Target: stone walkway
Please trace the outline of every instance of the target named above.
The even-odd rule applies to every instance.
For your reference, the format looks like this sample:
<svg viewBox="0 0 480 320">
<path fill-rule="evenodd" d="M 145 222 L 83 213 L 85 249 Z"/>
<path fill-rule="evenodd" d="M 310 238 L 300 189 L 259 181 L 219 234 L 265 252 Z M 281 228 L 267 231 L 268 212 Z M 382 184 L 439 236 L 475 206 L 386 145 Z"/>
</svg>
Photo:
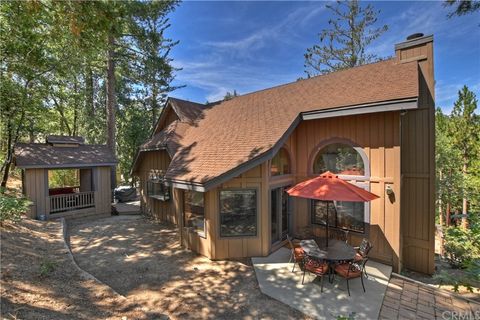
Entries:
<svg viewBox="0 0 480 320">
<path fill-rule="evenodd" d="M 394 275 L 391 276 L 380 313 L 380 319 L 480 319 L 480 304 L 472 301 L 462 299 L 445 291 L 427 285 L 419 284 L 413 281 L 405 280 Z"/>
</svg>

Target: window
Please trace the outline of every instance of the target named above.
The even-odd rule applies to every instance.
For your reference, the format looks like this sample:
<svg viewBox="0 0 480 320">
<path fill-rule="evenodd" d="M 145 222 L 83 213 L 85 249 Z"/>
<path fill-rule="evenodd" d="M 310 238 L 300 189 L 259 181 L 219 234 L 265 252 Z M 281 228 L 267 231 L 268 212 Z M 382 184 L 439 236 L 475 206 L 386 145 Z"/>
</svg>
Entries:
<svg viewBox="0 0 480 320">
<path fill-rule="evenodd" d="M 162 172 L 152 171 L 149 176 L 147 183 L 147 195 L 152 198 L 163 201 L 168 201 L 170 198 L 170 190 L 168 186 L 166 186 Z"/>
<path fill-rule="evenodd" d="M 240 190 L 220 190 L 220 236 L 224 237 L 243 236 L 255 236 L 257 233 L 257 194 L 255 189 L 244 189 Z"/>
<path fill-rule="evenodd" d="M 365 203 L 361 202 L 330 201 L 329 201 L 312 201 L 312 224 L 326 225 L 327 213 L 327 203 L 328 205 L 328 223 L 329 227 L 351 230 L 351 231 L 363 233 L 365 232 Z"/>
<path fill-rule="evenodd" d="M 318 153 L 315 158 L 313 166 L 313 173 L 322 173 L 328 171 L 337 174 L 342 175 L 365 176 L 365 166 L 361 155 L 351 146 L 340 143 L 334 143 L 322 148 Z"/>
<path fill-rule="evenodd" d="M 286 149 L 285 148 L 281 148 L 277 154 L 274 157 L 271 162 L 271 176 L 283 175 L 292 173 L 291 172 L 291 167 L 290 162 L 289 155 Z"/>
<path fill-rule="evenodd" d="M 194 231 L 204 236 L 205 236 L 205 214 L 204 197 L 204 193 L 200 192 L 192 191 L 184 191 L 184 226 L 190 228 Z"/>
</svg>

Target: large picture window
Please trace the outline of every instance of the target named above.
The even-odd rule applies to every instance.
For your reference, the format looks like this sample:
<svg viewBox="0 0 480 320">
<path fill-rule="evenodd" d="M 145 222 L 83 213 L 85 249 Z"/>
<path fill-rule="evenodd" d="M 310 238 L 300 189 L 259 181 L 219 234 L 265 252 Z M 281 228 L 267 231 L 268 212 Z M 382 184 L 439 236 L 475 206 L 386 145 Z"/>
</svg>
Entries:
<svg viewBox="0 0 480 320">
<path fill-rule="evenodd" d="M 147 181 L 146 183 L 147 195 L 152 198 L 163 201 L 168 201 L 170 198 L 170 189 L 165 183 L 163 177 L 160 177 L 155 175 L 151 175 Z"/>
<path fill-rule="evenodd" d="M 325 225 L 327 224 L 327 206 L 328 208 L 328 223 L 329 227 L 338 228 L 361 233 L 365 233 L 365 203 L 363 202 L 328 201 L 312 201 L 312 224 Z"/>
<path fill-rule="evenodd" d="M 184 191 L 184 226 L 189 228 L 203 236 L 205 236 L 205 214 L 204 197 L 204 193 L 200 192 L 190 191 Z"/>
<path fill-rule="evenodd" d="M 289 155 L 286 149 L 285 148 L 281 148 L 278 153 L 274 156 L 271 162 L 271 176 L 275 176 L 289 174 L 291 173 L 291 167 Z"/>
<path fill-rule="evenodd" d="M 344 177 L 342 178 L 364 189 L 368 189 L 368 182 L 364 182 L 369 178 L 368 161 L 366 156 L 361 148 L 356 148 L 345 143 L 338 142 L 327 145 L 320 149 L 314 159 L 313 168 L 313 172 L 319 174 L 329 171 Z M 356 232 L 365 233 L 365 221 L 369 222 L 369 205 L 363 202 L 325 201 L 312 201 L 312 224 L 327 225 L 327 203 L 328 205 L 328 227 L 344 229 Z"/>
<path fill-rule="evenodd" d="M 353 147 L 346 144 L 338 143 L 334 143 L 326 146 L 321 149 L 316 156 L 313 165 L 313 172 L 321 174 L 327 171 L 340 175 L 363 176 L 365 175 L 365 167 L 364 162 L 360 154 Z"/>
<path fill-rule="evenodd" d="M 247 236 L 255 236 L 257 233 L 257 193 L 255 189 L 244 189 L 240 190 L 220 190 L 220 236 L 224 237 Z"/>
</svg>

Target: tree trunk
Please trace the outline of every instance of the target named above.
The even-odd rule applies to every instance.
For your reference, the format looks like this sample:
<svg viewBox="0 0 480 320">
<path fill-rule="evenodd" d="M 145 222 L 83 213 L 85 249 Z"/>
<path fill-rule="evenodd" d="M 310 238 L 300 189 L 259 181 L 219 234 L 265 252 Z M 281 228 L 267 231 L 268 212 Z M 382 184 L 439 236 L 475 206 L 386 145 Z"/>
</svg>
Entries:
<svg viewBox="0 0 480 320">
<path fill-rule="evenodd" d="M 106 86 L 107 94 L 107 107 L 106 111 L 107 121 L 107 145 L 112 151 L 115 155 L 115 105 L 116 103 L 115 98 L 115 68 L 114 45 L 115 41 L 113 35 L 109 35 L 108 40 L 108 46 L 107 69 L 107 82 Z"/>
<path fill-rule="evenodd" d="M 451 211 L 451 204 L 452 203 L 448 202 L 446 208 L 446 226 L 449 227 L 450 225 L 451 217 L 450 219 Z"/>
<path fill-rule="evenodd" d="M 88 139 L 88 143 L 95 143 L 93 134 L 94 124 L 95 111 L 94 104 L 94 99 L 93 76 L 93 72 L 91 66 L 87 62 L 85 73 L 85 109 L 87 114 L 86 125 L 85 124 L 86 132 L 86 138 Z"/>
<path fill-rule="evenodd" d="M 466 157 L 464 157 L 464 161 L 462 169 L 463 178 L 464 182 L 462 205 L 462 212 L 463 216 L 462 217 L 462 221 L 461 225 L 463 229 L 467 229 L 468 227 L 467 212 L 468 201 L 466 196 L 465 183 L 466 176 L 467 172 L 467 161 Z"/>
<path fill-rule="evenodd" d="M 107 121 L 107 145 L 110 149 L 115 156 L 116 154 L 115 126 L 115 113 L 116 105 L 115 97 L 116 99 L 115 84 L 115 57 L 114 48 L 115 40 L 112 34 L 109 34 L 108 39 L 107 76 L 107 81 L 106 85 L 107 95 L 106 111 Z M 116 167 L 112 165 L 111 170 L 111 187 L 113 190 L 116 186 Z"/>
<path fill-rule="evenodd" d="M 151 105 L 152 111 L 152 128 L 155 129 L 154 127 L 156 123 L 157 105 L 157 100 L 158 90 L 156 84 L 153 84 L 152 89 Z"/>
</svg>

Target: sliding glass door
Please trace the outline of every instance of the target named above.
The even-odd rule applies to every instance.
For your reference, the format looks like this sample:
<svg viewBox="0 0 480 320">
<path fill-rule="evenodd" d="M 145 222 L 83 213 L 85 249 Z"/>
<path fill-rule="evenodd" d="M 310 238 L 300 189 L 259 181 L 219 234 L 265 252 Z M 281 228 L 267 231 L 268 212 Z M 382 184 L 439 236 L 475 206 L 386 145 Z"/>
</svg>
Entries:
<svg viewBox="0 0 480 320">
<path fill-rule="evenodd" d="M 271 190 L 271 242 L 274 243 L 285 240 L 287 235 L 289 231 L 289 225 L 290 205 L 288 195 L 286 191 L 289 187 L 285 186 L 285 187 L 276 188 Z"/>
</svg>

